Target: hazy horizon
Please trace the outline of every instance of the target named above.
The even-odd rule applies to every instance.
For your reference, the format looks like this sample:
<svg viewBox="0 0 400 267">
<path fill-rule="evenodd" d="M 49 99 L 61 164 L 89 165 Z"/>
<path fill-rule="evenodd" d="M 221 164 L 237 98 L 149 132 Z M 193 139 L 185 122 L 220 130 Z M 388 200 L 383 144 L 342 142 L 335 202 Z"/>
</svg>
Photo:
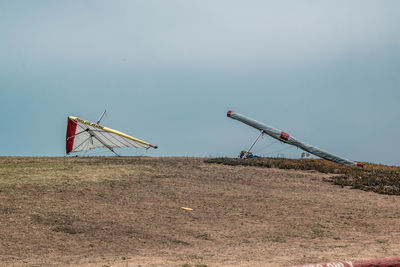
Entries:
<svg viewBox="0 0 400 267">
<path fill-rule="evenodd" d="M 400 133 L 399 115 L 400 83 L 400 2 L 396 1 L 217 1 L 148 1 L 9 1 L 0 3 L 0 30 L 2 37 L 0 44 L 0 119 L 3 124 L 0 145 L 0 156 L 65 156 L 65 132 L 67 116 L 75 116 L 94 122 L 106 108 L 107 114 L 102 124 L 160 146 L 157 150 L 130 149 L 121 151 L 121 155 L 232 157 L 250 146 L 258 134 L 256 130 L 226 117 L 226 111 L 232 110 L 287 132 L 301 140 L 348 159 L 393 165 L 400 165 L 398 137 Z M 302 151 L 279 144 L 271 144 L 273 140 L 265 136 L 254 149 L 257 154 L 271 156 L 299 157 Z"/>
</svg>

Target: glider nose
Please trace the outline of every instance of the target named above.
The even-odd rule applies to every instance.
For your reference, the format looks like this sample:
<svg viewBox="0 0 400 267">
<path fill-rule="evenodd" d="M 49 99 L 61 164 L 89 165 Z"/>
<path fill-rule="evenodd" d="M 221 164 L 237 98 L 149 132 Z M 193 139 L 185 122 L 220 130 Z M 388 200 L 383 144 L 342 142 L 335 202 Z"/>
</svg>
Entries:
<svg viewBox="0 0 400 267">
<path fill-rule="evenodd" d="M 231 117 L 231 115 L 232 111 L 230 109 L 227 113 L 227 117 Z"/>
</svg>

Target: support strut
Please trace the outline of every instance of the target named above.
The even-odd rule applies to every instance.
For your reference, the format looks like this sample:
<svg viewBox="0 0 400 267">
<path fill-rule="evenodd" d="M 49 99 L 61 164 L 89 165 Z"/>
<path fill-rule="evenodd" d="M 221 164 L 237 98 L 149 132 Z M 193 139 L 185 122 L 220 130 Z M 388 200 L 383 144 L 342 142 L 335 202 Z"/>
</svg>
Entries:
<svg viewBox="0 0 400 267">
<path fill-rule="evenodd" d="M 256 144 L 259 139 L 264 133 L 262 130 L 256 139 L 252 144 L 248 150 L 244 155 L 244 158 L 246 158 L 249 154 L 254 145 Z"/>
</svg>

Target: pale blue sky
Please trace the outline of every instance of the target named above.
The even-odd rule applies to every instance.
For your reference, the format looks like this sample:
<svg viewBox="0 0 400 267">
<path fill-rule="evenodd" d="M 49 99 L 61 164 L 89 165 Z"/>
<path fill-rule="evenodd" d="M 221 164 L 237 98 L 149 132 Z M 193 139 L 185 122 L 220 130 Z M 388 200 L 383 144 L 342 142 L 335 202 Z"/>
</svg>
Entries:
<svg viewBox="0 0 400 267">
<path fill-rule="evenodd" d="M 160 149 L 145 151 L 140 149 L 123 150 L 120 154 L 158 156 L 236 156 L 240 150 L 247 148 L 257 136 L 257 131 L 226 117 L 226 111 L 231 109 L 288 132 L 299 139 L 349 159 L 394 165 L 400 165 L 400 122 L 400 1 L 160 1 L 4 1 L 0 2 L 0 119 L 2 126 L 0 145 L 0 156 L 64 156 L 66 117 L 72 115 L 95 121 L 106 107 L 108 113 L 103 124 L 158 145 Z M 286 145 L 275 144 L 263 150 L 258 154 L 276 156 Z M 297 157 L 302 152 L 292 147 L 279 153 L 289 157 Z M 256 146 L 255 151 L 270 144 L 271 140 L 266 137 Z"/>
</svg>

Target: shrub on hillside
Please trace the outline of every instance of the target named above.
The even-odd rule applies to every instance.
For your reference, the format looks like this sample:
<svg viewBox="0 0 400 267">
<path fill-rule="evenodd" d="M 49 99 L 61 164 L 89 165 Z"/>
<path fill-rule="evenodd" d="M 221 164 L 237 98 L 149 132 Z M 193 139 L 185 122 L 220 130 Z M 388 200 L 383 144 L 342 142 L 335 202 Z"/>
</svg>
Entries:
<svg viewBox="0 0 400 267">
<path fill-rule="evenodd" d="M 245 159 L 229 158 L 211 158 L 204 162 L 211 163 L 235 166 L 239 165 L 244 166 L 251 166 L 269 168 L 304 170 L 314 170 L 323 173 L 327 173 L 336 174 L 326 180 L 330 181 L 334 184 L 344 186 L 351 186 L 354 188 L 368 191 L 372 191 L 383 194 L 400 195 L 400 167 L 394 166 L 389 166 L 378 164 L 364 163 L 364 168 L 360 168 L 356 166 L 350 166 L 342 165 L 322 159 L 297 159 L 275 158 L 249 158 Z"/>
</svg>

